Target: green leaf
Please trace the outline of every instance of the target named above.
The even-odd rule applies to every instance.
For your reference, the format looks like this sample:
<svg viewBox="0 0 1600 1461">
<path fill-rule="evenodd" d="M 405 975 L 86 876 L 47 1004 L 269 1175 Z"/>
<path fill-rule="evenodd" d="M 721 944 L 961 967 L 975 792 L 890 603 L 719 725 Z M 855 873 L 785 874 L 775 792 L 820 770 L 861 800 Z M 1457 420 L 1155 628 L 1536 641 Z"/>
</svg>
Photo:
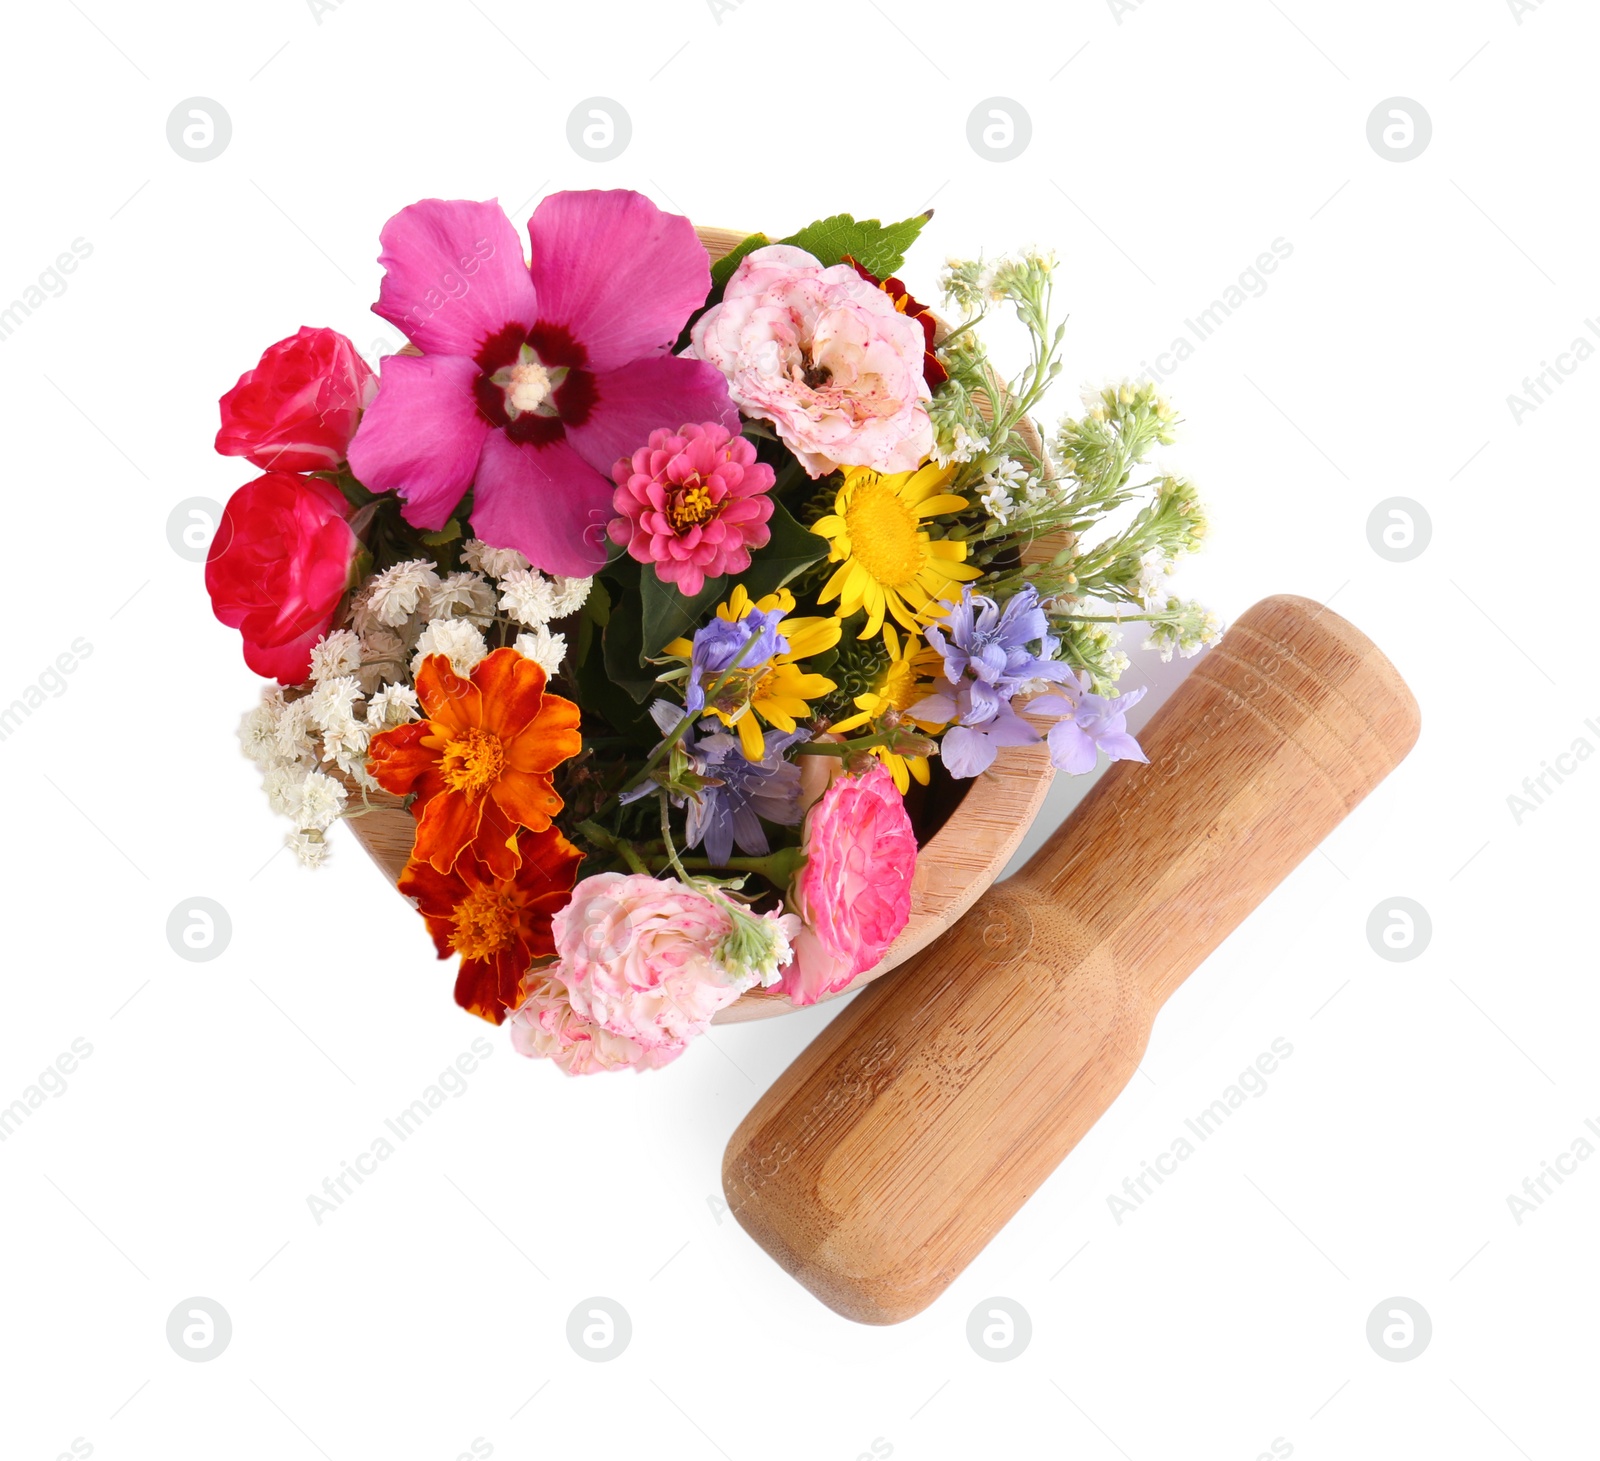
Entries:
<svg viewBox="0 0 1600 1461">
<path fill-rule="evenodd" d="M 766 246 L 772 241 L 763 233 L 758 232 L 748 236 L 726 255 L 711 265 L 712 288 L 707 300 L 707 307 L 719 301 L 727 284 L 743 258 L 755 249 Z"/>
<path fill-rule="evenodd" d="M 782 504 L 774 499 L 772 516 L 768 525 L 772 537 L 766 546 L 753 552 L 751 566 L 740 578 L 752 599 L 758 599 L 775 591 L 827 555 L 829 547 L 828 541 L 799 524 Z"/>
<path fill-rule="evenodd" d="M 881 280 L 893 275 L 903 264 L 905 254 L 933 213 L 929 211 L 897 223 L 883 225 L 877 220 L 856 221 L 851 215 L 843 213 L 813 222 L 780 242 L 804 249 L 826 266 L 838 265 L 847 254 Z"/>
<path fill-rule="evenodd" d="M 610 682 L 624 689 L 635 702 L 644 702 L 656 688 L 654 672 L 642 666 L 642 607 L 639 589 L 630 586 L 616 603 L 603 632 L 603 659 L 605 675 Z"/>
<path fill-rule="evenodd" d="M 674 584 L 663 582 L 651 566 L 640 574 L 643 616 L 642 651 L 646 659 L 659 655 L 666 644 L 679 637 L 690 637 L 724 595 L 729 583 L 725 575 L 707 580 L 699 594 L 686 597 Z"/>
<path fill-rule="evenodd" d="M 421 534 L 421 542 L 430 547 L 442 546 L 462 537 L 462 527 L 459 518 L 453 518 L 438 532 L 426 532 Z"/>
<path fill-rule="evenodd" d="M 726 286 L 743 257 L 750 252 L 771 242 L 765 234 L 755 233 L 746 237 L 727 255 L 713 263 L 710 269 L 712 284 L 704 303 L 692 313 L 686 321 L 673 349 L 673 354 L 681 354 L 690 347 L 692 326 L 704 313 L 722 300 Z"/>
</svg>

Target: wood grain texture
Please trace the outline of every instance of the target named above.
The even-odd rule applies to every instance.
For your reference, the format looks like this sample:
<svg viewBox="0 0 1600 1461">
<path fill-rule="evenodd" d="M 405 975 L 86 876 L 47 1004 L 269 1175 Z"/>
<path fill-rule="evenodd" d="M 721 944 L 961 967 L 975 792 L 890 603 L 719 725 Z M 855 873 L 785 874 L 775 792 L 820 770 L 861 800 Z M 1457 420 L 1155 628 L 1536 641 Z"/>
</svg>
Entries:
<svg viewBox="0 0 1600 1461">
<path fill-rule="evenodd" d="M 1054 775 L 1046 745 L 1003 748 L 990 771 L 975 781 L 946 824 L 918 853 L 909 921 L 877 966 L 857 978 L 849 989 L 823 998 L 830 1000 L 855 991 L 901 965 L 959 919 L 1005 867 L 1032 824 Z M 414 820 L 394 798 L 376 794 L 377 809 L 347 823 L 361 846 L 394 885 L 406 864 L 414 835 Z M 780 994 L 755 989 L 716 1015 L 715 1024 L 735 1023 L 790 1012 L 794 1007 Z M 695 229 L 714 261 L 747 237 L 746 232 L 705 227 Z M 1024 555 L 1027 561 L 1043 561 L 1062 544 L 1057 539 L 1042 539 Z M 1026 426 L 1036 450 L 1040 443 L 1030 424 Z"/>
<path fill-rule="evenodd" d="M 1152 764 L 1115 763 L 1074 814 L 1016 876 L 988 892 L 969 915 L 886 983 L 856 999 L 802 1054 L 740 1124 L 727 1147 L 723 1177 L 728 1202 L 743 1226 L 782 1266 L 837 1312 L 865 1323 L 895 1323 L 918 1313 L 944 1290 L 1082 1138 L 1135 1072 L 1157 1011 L 1174 989 L 1407 753 L 1419 732 L 1418 707 L 1399 675 L 1365 636 L 1330 611 L 1302 598 L 1273 597 L 1248 610 L 1153 718 L 1141 737 Z"/>
</svg>

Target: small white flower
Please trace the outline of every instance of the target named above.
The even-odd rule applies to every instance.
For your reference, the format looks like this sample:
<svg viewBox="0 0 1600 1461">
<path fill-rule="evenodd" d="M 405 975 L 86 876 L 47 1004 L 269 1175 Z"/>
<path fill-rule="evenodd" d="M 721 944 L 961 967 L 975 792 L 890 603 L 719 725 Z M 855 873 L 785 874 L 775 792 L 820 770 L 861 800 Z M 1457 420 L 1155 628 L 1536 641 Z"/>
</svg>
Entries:
<svg viewBox="0 0 1600 1461">
<path fill-rule="evenodd" d="M 276 814 L 293 818 L 298 807 L 300 789 L 304 779 L 304 769 L 292 764 L 279 764 L 268 769 L 262 779 L 270 810 Z"/>
<path fill-rule="evenodd" d="M 418 718 L 419 700 L 414 688 L 403 684 L 389 684 L 371 697 L 366 708 L 366 722 L 369 732 L 392 728 Z"/>
<path fill-rule="evenodd" d="M 354 703 L 363 697 L 357 678 L 348 674 L 332 679 L 323 679 L 306 699 L 312 722 L 325 733 L 338 734 L 354 724 Z"/>
<path fill-rule="evenodd" d="M 973 460 L 978 455 L 988 450 L 990 444 L 987 437 L 982 435 L 975 436 L 969 433 L 964 425 L 957 423 L 953 429 L 948 447 L 936 439 L 931 454 L 937 465 L 944 467 Z"/>
<path fill-rule="evenodd" d="M 556 617 L 556 591 L 552 582 L 536 570 L 515 570 L 501 579 L 499 607 L 527 628 L 537 629 Z"/>
<path fill-rule="evenodd" d="M 411 665 L 413 675 L 419 672 L 428 655 L 443 654 L 448 657 L 455 672 L 463 676 L 470 674 L 473 667 L 486 656 L 487 649 L 483 633 L 467 619 L 437 619 L 429 622 L 418 639 Z"/>
<path fill-rule="evenodd" d="M 320 771 L 313 770 L 306 774 L 299 788 L 292 814 L 298 828 L 305 830 L 324 831 L 338 818 L 347 799 L 347 793 L 342 784 Z"/>
<path fill-rule="evenodd" d="M 1160 548 L 1152 548 L 1141 557 L 1140 570 L 1135 589 L 1144 609 L 1151 612 L 1158 611 L 1165 608 L 1170 595 L 1165 580 L 1172 571 L 1172 565 Z"/>
<path fill-rule="evenodd" d="M 280 759 L 277 737 L 278 725 L 285 705 L 282 687 L 275 686 L 263 692 L 261 702 L 243 715 L 238 733 L 245 756 L 264 769 L 278 763 Z"/>
<path fill-rule="evenodd" d="M 457 572 L 447 575 L 427 596 L 423 617 L 429 620 L 444 618 L 465 618 L 484 629 L 492 621 L 495 611 L 495 594 L 487 580 L 479 574 L 470 572 Z"/>
<path fill-rule="evenodd" d="M 304 697 L 285 704 L 278 718 L 276 733 L 276 749 L 280 761 L 287 763 L 307 763 L 315 760 L 313 729 L 308 698 Z"/>
<path fill-rule="evenodd" d="M 336 730 L 331 730 L 324 736 L 322 761 L 336 764 L 345 774 L 354 775 L 357 768 L 364 768 L 370 732 L 366 725 L 352 721 L 347 725 Z"/>
<path fill-rule="evenodd" d="M 475 538 L 467 540 L 462 546 L 461 557 L 468 567 L 495 579 L 501 579 L 513 571 L 526 570 L 531 566 L 528 561 L 518 550 L 493 548 L 486 543 Z"/>
<path fill-rule="evenodd" d="M 352 675 L 359 669 L 361 664 L 360 643 L 357 635 L 349 630 L 341 629 L 324 635 L 312 649 L 310 660 L 310 679 L 315 682 Z"/>
<path fill-rule="evenodd" d="M 558 619 L 577 612 L 585 604 L 592 589 L 593 578 L 567 577 L 555 574 L 552 578 L 554 601 L 553 618 Z"/>
<path fill-rule="evenodd" d="M 1009 498 L 1003 489 L 998 487 L 991 487 L 980 495 L 980 503 L 996 522 L 1003 526 L 1008 523 L 1011 504 Z"/>
<path fill-rule="evenodd" d="M 439 581 L 431 563 L 423 558 L 396 564 L 374 578 L 370 586 L 370 609 L 377 622 L 395 629 L 402 625 L 417 611 L 420 601 L 437 588 Z"/>
<path fill-rule="evenodd" d="M 286 842 L 303 866 L 314 869 L 320 867 L 326 860 L 329 848 L 320 831 L 296 828 L 287 834 Z"/>
<path fill-rule="evenodd" d="M 553 633 L 544 625 L 532 632 L 519 635 L 513 647 L 519 655 L 540 665 L 549 678 L 558 674 L 567 649 L 565 636 L 560 633 Z"/>
</svg>

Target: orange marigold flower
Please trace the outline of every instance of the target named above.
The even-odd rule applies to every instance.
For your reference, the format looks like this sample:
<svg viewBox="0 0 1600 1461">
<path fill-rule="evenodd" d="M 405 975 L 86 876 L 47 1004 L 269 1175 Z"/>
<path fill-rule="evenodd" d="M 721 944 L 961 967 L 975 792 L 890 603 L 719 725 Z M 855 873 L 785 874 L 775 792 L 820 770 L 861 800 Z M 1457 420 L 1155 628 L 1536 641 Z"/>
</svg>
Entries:
<svg viewBox="0 0 1600 1461">
<path fill-rule="evenodd" d="M 496 879 L 471 854 L 458 858 L 451 872 L 441 873 L 428 862 L 414 855 L 399 879 L 399 892 L 416 900 L 441 959 L 459 954 L 460 964 L 455 990 L 456 1003 L 482 1018 L 498 1025 L 518 1002 L 519 986 L 534 960 L 556 954 L 550 920 L 568 902 L 583 854 L 554 827 L 537 833 L 518 832 L 518 862 L 512 878 Z"/>
<path fill-rule="evenodd" d="M 370 741 L 368 770 L 385 789 L 397 795 L 417 794 L 411 809 L 418 820 L 413 856 L 445 875 L 469 847 L 493 878 L 512 879 L 520 861 L 516 829 L 546 830 L 563 803 L 552 787 L 551 772 L 581 749 L 579 707 L 564 698 L 546 692 L 546 671 L 511 648 L 501 648 L 480 662 L 466 680 L 455 673 L 445 655 L 428 656 L 414 682 L 425 718 L 378 734 Z"/>
</svg>

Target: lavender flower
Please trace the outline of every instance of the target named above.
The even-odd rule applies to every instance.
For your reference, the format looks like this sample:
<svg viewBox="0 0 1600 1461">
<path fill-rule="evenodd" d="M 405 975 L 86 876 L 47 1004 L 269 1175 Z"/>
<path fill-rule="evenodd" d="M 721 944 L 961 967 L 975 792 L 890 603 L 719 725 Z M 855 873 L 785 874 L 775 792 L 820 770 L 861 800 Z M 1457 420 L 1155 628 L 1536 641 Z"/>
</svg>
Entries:
<svg viewBox="0 0 1600 1461">
<path fill-rule="evenodd" d="M 693 715 L 706 708 L 706 689 L 732 666 L 748 669 L 763 665 L 774 656 L 789 651 L 788 640 L 777 631 L 784 614 L 780 609 L 765 611 L 753 608 L 746 616 L 734 622 L 716 616 L 694 634 L 689 677 L 685 692 L 686 708 Z"/>
<path fill-rule="evenodd" d="M 671 792 L 674 806 L 687 806 L 686 846 L 701 847 L 714 866 L 725 867 L 735 845 L 747 855 L 764 856 L 770 849 L 761 818 L 779 825 L 798 825 L 801 769 L 784 755 L 792 745 L 810 738 L 807 730 L 764 732 L 764 756 L 758 763 L 745 759 L 739 739 L 719 729 L 703 735 L 687 730 L 677 743 L 673 759 L 679 766 L 677 774 L 662 772 L 669 784 L 688 771 L 693 792 Z M 670 735 L 685 717 L 685 711 L 665 700 L 656 700 L 650 712 L 664 735 Z M 651 778 L 619 798 L 624 804 L 656 792 L 661 784 Z"/>
<path fill-rule="evenodd" d="M 952 604 L 945 619 L 925 631 L 927 640 L 943 656 L 946 679 L 956 685 L 967 670 L 988 686 L 1002 687 L 1007 699 L 1019 684 L 1030 679 L 1057 679 L 1070 672 L 1053 657 L 1059 642 L 1052 637 L 1035 588 L 1030 584 L 1019 589 L 1001 609 L 994 599 L 972 593 L 970 586 L 964 588 L 960 604 Z M 1041 654 L 1036 656 L 1027 646 L 1038 641 Z"/>
<path fill-rule="evenodd" d="M 1111 699 L 1089 692 L 1089 676 L 1074 677 L 1069 673 L 1059 692 L 1041 695 L 1026 706 L 1027 714 L 1059 717 L 1047 736 L 1054 766 L 1072 775 L 1092 771 L 1101 750 L 1112 760 L 1128 759 L 1147 764 L 1147 758 L 1133 736 L 1126 731 L 1125 712 L 1144 698 L 1144 687 Z"/>
<path fill-rule="evenodd" d="M 952 722 L 940 741 L 940 755 L 949 773 L 959 780 L 979 775 L 993 763 L 1001 746 L 1035 744 L 1041 737 L 1018 716 L 1010 704 L 1011 689 L 989 685 L 980 679 L 965 679 L 955 693 L 937 692 L 911 705 L 906 715 L 927 722 Z"/>
<path fill-rule="evenodd" d="M 789 746 L 809 738 L 809 731 L 782 732 L 769 730 L 764 733 L 765 753 L 760 763 L 746 760 L 738 738 L 720 730 L 699 738 L 694 753 L 703 760 L 709 783 L 688 804 L 686 838 L 689 847 L 702 845 L 713 866 L 725 866 L 735 843 L 744 854 L 760 856 L 770 851 L 761 818 L 779 825 L 795 826 L 802 820 L 799 804 L 801 773 L 798 764 L 784 758 Z"/>
</svg>

